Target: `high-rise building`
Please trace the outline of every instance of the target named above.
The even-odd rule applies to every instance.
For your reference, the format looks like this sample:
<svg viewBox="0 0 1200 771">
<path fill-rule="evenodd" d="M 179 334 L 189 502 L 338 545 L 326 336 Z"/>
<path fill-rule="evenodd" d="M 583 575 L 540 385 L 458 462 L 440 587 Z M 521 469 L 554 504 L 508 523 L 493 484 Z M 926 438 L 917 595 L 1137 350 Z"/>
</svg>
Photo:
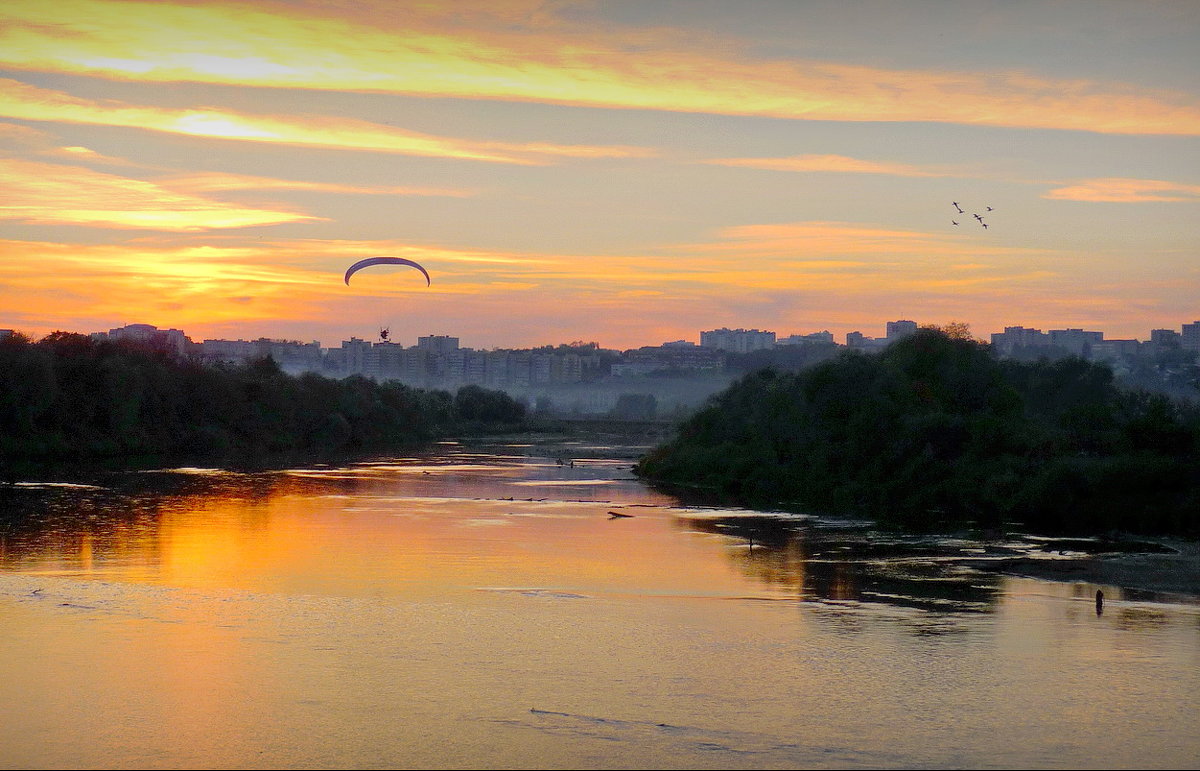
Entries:
<svg viewBox="0 0 1200 771">
<path fill-rule="evenodd" d="M 1150 341 L 1155 347 L 1164 348 L 1180 346 L 1181 342 L 1181 334 L 1175 330 L 1167 329 L 1153 329 L 1150 334 Z"/>
<path fill-rule="evenodd" d="M 775 344 L 776 334 L 770 331 L 751 330 L 741 329 L 731 330 L 726 327 L 718 330 L 702 331 L 700 346 L 739 353 L 747 353 L 752 351 L 772 348 Z"/>
<path fill-rule="evenodd" d="M 1037 329 L 1020 326 L 1004 327 L 1004 332 L 991 334 L 992 349 L 1000 356 L 1012 356 L 1016 350 L 1023 348 L 1035 348 L 1049 345 L 1050 341 L 1049 335 Z"/>
<path fill-rule="evenodd" d="M 777 345 L 796 345 L 819 344 L 830 344 L 834 343 L 834 337 L 832 333 L 827 330 L 805 334 L 794 334 L 776 341 Z"/>
<path fill-rule="evenodd" d="M 914 334 L 917 330 L 917 322 L 909 320 L 899 320 L 886 323 L 886 336 L 889 341 L 893 341 L 909 335 Z"/>
<path fill-rule="evenodd" d="M 1116 362 L 1137 356 L 1142 345 L 1137 339 L 1105 339 L 1090 344 L 1089 357 L 1093 360 Z"/>
<path fill-rule="evenodd" d="M 435 353 L 444 354 L 459 349 L 459 338 L 442 335 L 431 335 L 429 336 L 418 337 L 417 347 L 422 350 L 426 350 Z"/>
<path fill-rule="evenodd" d="M 168 350 L 179 355 L 187 353 L 191 342 L 181 330 L 175 329 L 161 330 L 154 325 L 137 323 L 118 328 L 110 329 L 105 336 L 103 332 L 98 334 L 112 340 L 118 340 L 131 341 L 153 346 L 163 350 Z"/>
<path fill-rule="evenodd" d="M 347 341 L 343 341 L 341 347 L 342 353 L 342 363 L 348 373 L 366 373 L 368 368 L 368 360 L 372 358 L 377 370 L 378 358 L 371 356 L 372 343 L 356 337 L 352 337 Z"/>
<path fill-rule="evenodd" d="M 1187 350 L 1200 351 L 1200 319 L 1190 324 L 1183 324 L 1181 334 L 1181 347 Z"/>
<path fill-rule="evenodd" d="M 1066 329 L 1064 330 L 1049 330 L 1049 336 L 1050 344 L 1063 349 L 1076 356 L 1087 358 L 1090 354 L 1091 346 L 1103 340 L 1103 332 L 1087 331 L 1080 329 Z"/>
</svg>

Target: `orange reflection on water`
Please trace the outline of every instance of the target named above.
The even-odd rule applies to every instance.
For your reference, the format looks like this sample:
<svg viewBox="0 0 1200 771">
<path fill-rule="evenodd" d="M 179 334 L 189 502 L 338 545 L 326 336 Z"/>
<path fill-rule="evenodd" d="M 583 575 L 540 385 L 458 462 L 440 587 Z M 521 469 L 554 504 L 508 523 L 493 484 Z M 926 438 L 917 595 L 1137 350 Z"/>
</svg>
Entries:
<svg viewBox="0 0 1200 771">
<path fill-rule="evenodd" d="M 0 702 L 22 705 L 0 723 L 0 758 L 13 767 L 830 767 L 890 765 L 1036 767 L 1046 765 L 1182 766 L 1195 755 L 1196 613 L 1130 602 L 1114 589 L 1103 616 L 1095 615 L 1091 587 L 940 571 L 941 559 L 963 545 L 899 537 L 738 510 L 684 508 L 610 470 L 494 456 L 438 462 L 415 460 L 244 474 L 187 470 L 118 480 L 109 488 L 37 499 L 35 509 L 0 531 Z"/>
<path fill-rule="evenodd" d="M 416 473 L 403 464 L 315 472 L 271 473 L 214 478 L 192 489 L 97 502 L 85 517 L 71 516 L 58 525 L 5 540 L 4 563 L 23 570 L 78 574 L 180 587 L 345 596 L 427 596 L 464 590 L 537 588 L 579 592 L 642 592 L 679 595 L 745 594 L 746 581 L 709 539 L 680 538 L 668 509 L 641 503 L 669 500 L 640 488 L 631 496 L 621 479 L 564 478 L 585 471 L 517 465 L 513 467 L 463 464 Z M 614 505 L 627 515 L 613 518 Z"/>
</svg>

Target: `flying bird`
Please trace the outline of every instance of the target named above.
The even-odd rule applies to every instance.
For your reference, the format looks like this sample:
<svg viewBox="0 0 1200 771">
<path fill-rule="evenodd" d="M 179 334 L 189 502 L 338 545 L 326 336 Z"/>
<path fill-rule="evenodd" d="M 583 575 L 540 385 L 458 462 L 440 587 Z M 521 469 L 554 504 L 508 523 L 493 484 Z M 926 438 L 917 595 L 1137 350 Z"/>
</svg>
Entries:
<svg viewBox="0 0 1200 771">
<path fill-rule="evenodd" d="M 960 224 L 956 221 L 952 220 L 952 224 L 956 226 L 957 226 Z"/>
<path fill-rule="evenodd" d="M 959 206 L 958 202 L 952 202 L 952 203 L 958 211 L 960 213 L 964 213 L 964 209 L 963 211 Z"/>
<path fill-rule="evenodd" d="M 982 222 L 983 218 L 975 212 L 972 216 L 979 221 Z"/>
<path fill-rule="evenodd" d="M 993 208 L 989 206 L 987 206 L 986 209 L 988 212 L 993 211 Z"/>
<path fill-rule="evenodd" d="M 981 224 L 983 228 L 987 229 L 988 227 L 987 223 L 981 221 L 980 225 Z"/>
</svg>

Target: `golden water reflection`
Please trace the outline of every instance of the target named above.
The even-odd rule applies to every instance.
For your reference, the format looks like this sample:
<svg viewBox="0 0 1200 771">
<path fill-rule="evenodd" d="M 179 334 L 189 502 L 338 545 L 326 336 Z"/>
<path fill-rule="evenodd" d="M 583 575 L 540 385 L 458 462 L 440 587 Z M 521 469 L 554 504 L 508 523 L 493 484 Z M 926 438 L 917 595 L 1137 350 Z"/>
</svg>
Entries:
<svg viewBox="0 0 1200 771">
<path fill-rule="evenodd" d="M 993 613 L 1003 593 L 1003 578 L 979 566 L 1036 549 L 1036 545 L 973 542 L 942 537 L 907 537 L 865 530 L 861 523 L 819 522 L 808 517 L 686 506 L 633 480 L 628 458 L 606 457 L 602 448 L 571 447 L 572 463 L 561 463 L 563 451 L 517 445 L 472 447 L 451 444 L 408 456 L 249 471 L 181 468 L 111 474 L 85 483 L 29 483 L 2 491 L 7 515 L 0 522 L 0 568 L 30 573 L 83 576 L 175 586 L 347 596 L 426 597 L 461 591 L 537 590 L 652 595 L 755 597 L 845 606 L 866 604 L 950 614 Z M 1120 589 L 1108 588 L 1109 600 L 1121 599 Z"/>
<path fill-rule="evenodd" d="M 1200 687 L 1200 610 L 1131 600 L 1115 590 L 1103 617 L 1092 610 L 1091 587 L 1004 577 L 974 568 L 973 561 L 1014 546 L 877 533 L 855 524 L 691 505 L 646 488 L 631 477 L 628 459 L 576 446 L 569 466 L 542 448 L 448 446 L 412 456 L 251 471 L 179 469 L 99 475 L 80 486 L 33 484 L 0 491 L 0 703 L 22 705 L 0 723 L 0 765 L 19 767 L 644 767 L 680 768 L 1181 765 L 1200 749 L 1193 727 Z"/>
</svg>

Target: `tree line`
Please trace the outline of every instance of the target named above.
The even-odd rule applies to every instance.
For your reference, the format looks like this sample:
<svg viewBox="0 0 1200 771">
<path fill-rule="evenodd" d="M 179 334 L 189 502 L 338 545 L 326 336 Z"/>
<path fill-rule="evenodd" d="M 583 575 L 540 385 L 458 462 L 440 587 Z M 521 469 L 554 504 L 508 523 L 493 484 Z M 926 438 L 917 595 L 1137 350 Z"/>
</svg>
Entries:
<svg viewBox="0 0 1200 771">
<path fill-rule="evenodd" d="M 1110 368 L 1075 358 L 1029 362 L 996 359 L 989 348 L 958 329 L 923 329 L 876 354 L 846 352 L 797 373 L 765 368 L 742 377 L 684 423 L 674 439 L 643 457 L 635 470 L 647 480 L 702 489 L 751 505 L 792 505 L 826 512 L 861 515 L 909 528 L 934 528 L 971 522 L 981 527 L 1019 526 L 1042 532 L 1123 532 L 1200 535 L 1200 410 L 1195 403 L 1117 387 Z"/>
<path fill-rule="evenodd" d="M 524 420 L 524 406 L 503 393 L 468 385 L 453 395 L 445 391 L 416 389 L 393 381 L 379 383 L 359 375 L 337 380 L 314 374 L 287 375 L 269 358 L 238 365 L 213 365 L 185 359 L 162 350 L 127 341 L 97 340 L 74 333 L 55 332 L 35 342 L 19 333 L 0 340 L 0 459 L 21 460 L 121 457 L 158 454 L 245 455 L 299 451 L 333 451 L 381 448 L 426 440 L 451 433 L 510 427 Z"/>
</svg>

